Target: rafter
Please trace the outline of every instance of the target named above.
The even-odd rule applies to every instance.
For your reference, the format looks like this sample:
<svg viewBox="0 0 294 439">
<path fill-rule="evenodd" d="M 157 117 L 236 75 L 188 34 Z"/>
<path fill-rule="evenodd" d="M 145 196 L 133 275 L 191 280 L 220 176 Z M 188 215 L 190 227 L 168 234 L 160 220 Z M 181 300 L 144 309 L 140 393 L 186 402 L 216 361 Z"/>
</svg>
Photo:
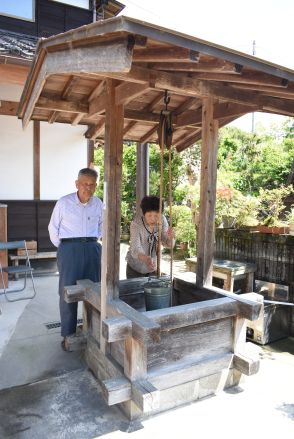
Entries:
<svg viewBox="0 0 294 439">
<path fill-rule="evenodd" d="M 103 132 L 105 124 L 105 119 L 103 118 L 95 125 L 91 125 L 88 129 L 84 134 L 85 137 L 90 140 L 93 140 Z"/>
<path fill-rule="evenodd" d="M 154 127 L 149 130 L 148 131 L 147 133 L 140 138 L 139 142 L 142 143 L 146 143 L 153 135 L 158 129 L 159 124 L 156 124 Z"/>
<path fill-rule="evenodd" d="M 117 105 L 122 104 L 126 105 L 128 103 L 137 97 L 145 93 L 149 89 L 149 85 L 147 81 L 145 84 L 139 84 L 128 82 L 124 82 L 116 87 L 115 90 L 115 100 Z"/>
<path fill-rule="evenodd" d="M 199 59 L 199 52 L 183 48 L 177 47 L 168 47 L 165 46 L 161 47 L 149 48 L 141 49 L 134 49 L 133 56 L 133 62 L 154 62 L 158 61 L 163 62 L 171 62 L 175 63 L 184 61 L 197 62 Z"/>
</svg>

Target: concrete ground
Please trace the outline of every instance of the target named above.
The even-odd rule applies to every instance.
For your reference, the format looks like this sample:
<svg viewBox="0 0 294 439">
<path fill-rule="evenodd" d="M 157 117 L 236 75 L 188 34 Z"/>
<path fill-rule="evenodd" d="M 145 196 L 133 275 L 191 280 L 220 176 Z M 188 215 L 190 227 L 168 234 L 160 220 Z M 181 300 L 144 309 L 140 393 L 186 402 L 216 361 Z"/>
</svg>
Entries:
<svg viewBox="0 0 294 439">
<path fill-rule="evenodd" d="M 35 277 L 37 294 L 34 299 L 27 301 L 7 303 L 0 294 L 0 307 L 2 311 L 0 318 L 0 438 L 41 439 L 92 439 L 100 437 L 112 439 L 129 437 L 134 438 L 183 438 L 188 439 L 197 437 L 240 438 L 250 437 L 285 438 L 293 435 L 294 425 L 294 338 L 288 338 L 263 346 L 254 345 L 261 361 L 259 374 L 246 378 L 237 388 L 230 389 L 217 395 L 153 417 L 143 421 L 129 422 L 117 407 L 108 407 L 102 398 L 100 386 L 84 364 L 78 352 L 67 353 L 61 350 L 60 345 L 58 300 L 57 289 L 58 279 L 57 275 Z"/>
</svg>

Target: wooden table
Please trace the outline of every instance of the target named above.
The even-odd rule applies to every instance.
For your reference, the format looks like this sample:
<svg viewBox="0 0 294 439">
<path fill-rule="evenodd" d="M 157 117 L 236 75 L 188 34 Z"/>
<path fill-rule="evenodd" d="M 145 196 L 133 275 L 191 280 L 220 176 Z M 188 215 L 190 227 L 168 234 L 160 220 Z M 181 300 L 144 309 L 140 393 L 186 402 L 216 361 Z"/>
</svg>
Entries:
<svg viewBox="0 0 294 439">
<path fill-rule="evenodd" d="M 56 251 L 51 251 L 53 252 L 38 252 L 34 254 L 29 254 L 29 258 L 30 260 L 49 259 L 56 259 Z M 23 260 L 24 262 L 26 259 L 26 255 L 9 255 L 9 257 L 11 261 L 13 266 L 19 266 L 19 261 Z M 18 278 L 16 274 L 15 277 L 16 280 Z"/>
<path fill-rule="evenodd" d="M 245 279 L 244 293 L 251 292 L 254 290 L 254 273 L 256 269 L 256 265 L 252 263 L 236 261 L 218 259 L 214 259 L 213 264 L 213 277 L 223 279 L 224 283 L 223 287 L 225 290 L 233 292 L 234 290 L 234 280 Z M 189 270 L 189 271 L 196 272 L 197 264 L 197 257 L 191 258 L 186 258 L 186 264 Z"/>
</svg>

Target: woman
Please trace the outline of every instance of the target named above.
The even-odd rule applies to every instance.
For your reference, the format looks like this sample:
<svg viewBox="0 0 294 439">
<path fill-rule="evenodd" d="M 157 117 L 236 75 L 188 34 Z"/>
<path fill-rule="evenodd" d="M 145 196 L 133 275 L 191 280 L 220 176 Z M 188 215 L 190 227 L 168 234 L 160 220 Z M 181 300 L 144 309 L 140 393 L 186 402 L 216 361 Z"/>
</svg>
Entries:
<svg viewBox="0 0 294 439">
<path fill-rule="evenodd" d="M 160 199 L 155 196 L 145 196 L 142 200 L 140 205 L 143 215 L 139 215 L 132 221 L 130 231 L 130 247 L 126 257 L 127 265 L 126 272 L 127 278 L 145 277 L 146 276 L 156 275 L 157 263 L 158 233 L 159 213 Z M 162 215 L 161 241 L 164 246 L 171 248 L 175 242 L 173 229 L 169 227 L 166 219 L 164 215 Z"/>
</svg>

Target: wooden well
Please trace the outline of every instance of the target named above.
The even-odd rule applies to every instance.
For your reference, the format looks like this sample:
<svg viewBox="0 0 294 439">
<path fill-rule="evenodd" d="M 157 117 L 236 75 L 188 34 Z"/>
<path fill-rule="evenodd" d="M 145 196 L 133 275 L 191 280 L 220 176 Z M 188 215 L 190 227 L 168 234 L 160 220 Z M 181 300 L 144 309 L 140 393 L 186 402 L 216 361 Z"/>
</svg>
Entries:
<svg viewBox="0 0 294 439">
<path fill-rule="evenodd" d="M 248 375 L 257 373 L 260 361 L 251 357 L 246 352 L 246 319 L 254 320 L 258 317 L 262 304 L 247 299 L 247 294 L 236 297 L 225 297 L 218 288 L 198 288 L 189 275 L 188 279 L 175 278 L 173 288 L 173 307 L 145 312 L 144 292 L 143 287 L 146 280 L 141 278 L 119 281 L 119 298 L 108 303 L 107 308 L 108 318 L 101 321 L 101 285 L 86 281 L 80 281 L 78 286 L 66 287 L 66 300 L 70 302 L 82 300 L 84 304 L 83 332 L 86 339 L 85 358 L 89 367 L 102 384 L 104 398 L 109 405 L 118 404 L 130 420 L 152 414 L 212 395 L 223 389 L 237 385 L 240 381 L 242 373 Z M 107 352 L 103 353 L 100 348 L 101 332 L 108 345 Z"/>
<path fill-rule="evenodd" d="M 95 23 L 40 41 L 35 59 L 20 102 L 18 114 L 26 127 L 30 120 L 85 125 L 85 138 L 104 146 L 104 203 L 102 269 L 101 284 L 92 284 L 85 280 L 66 289 L 67 301 L 84 301 L 84 333 L 86 337 L 86 361 L 103 385 L 104 394 L 108 404 L 119 404 L 131 419 L 164 410 L 214 393 L 218 390 L 236 384 L 242 373 L 250 374 L 257 371 L 259 363 L 245 356 L 245 319 L 256 319 L 262 305 L 256 301 L 211 287 L 214 250 L 214 213 L 216 190 L 218 129 L 242 115 L 255 111 L 267 111 L 292 117 L 294 110 L 294 71 L 224 47 L 154 25 L 125 17 L 118 17 Z M 142 280 L 119 281 L 122 160 L 123 141 L 135 141 L 142 145 L 148 142 L 158 143 L 158 125 L 166 91 L 171 98 L 169 106 L 174 130 L 173 145 L 178 153 L 201 140 L 201 184 L 197 252 L 197 272 L 191 283 L 178 279 L 174 281 L 174 307 L 146 312 L 143 307 Z"/>
</svg>

